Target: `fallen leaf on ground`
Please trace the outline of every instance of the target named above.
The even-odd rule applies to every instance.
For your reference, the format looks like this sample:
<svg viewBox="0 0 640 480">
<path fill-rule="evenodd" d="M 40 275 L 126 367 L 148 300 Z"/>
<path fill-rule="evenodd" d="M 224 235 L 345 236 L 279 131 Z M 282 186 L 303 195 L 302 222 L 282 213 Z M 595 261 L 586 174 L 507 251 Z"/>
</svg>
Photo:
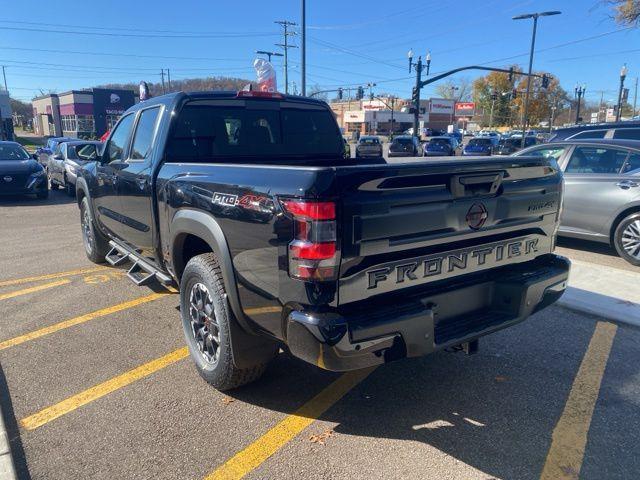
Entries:
<svg viewBox="0 0 640 480">
<path fill-rule="evenodd" d="M 222 399 L 222 403 L 225 405 L 227 405 L 234 402 L 236 400 L 233 398 L 229 397 L 225 397 Z"/>
<path fill-rule="evenodd" d="M 317 443 L 321 445 L 325 444 L 326 440 L 334 434 L 334 430 L 328 430 L 320 434 L 315 434 L 310 437 L 309 440 L 312 443 Z"/>
<path fill-rule="evenodd" d="M 503 376 L 496 376 L 495 379 L 497 382 L 503 382 L 507 380 L 507 377 Z"/>
</svg>

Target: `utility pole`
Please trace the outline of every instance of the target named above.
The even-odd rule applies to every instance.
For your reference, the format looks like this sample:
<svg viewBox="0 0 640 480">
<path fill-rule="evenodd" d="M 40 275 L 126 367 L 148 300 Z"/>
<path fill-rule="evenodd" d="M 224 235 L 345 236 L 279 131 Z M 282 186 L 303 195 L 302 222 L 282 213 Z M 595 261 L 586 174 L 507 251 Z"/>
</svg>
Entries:
<svg viewBox="0 0 640 480">
<path fill-rule="evenodd" d="M 491 95 L 492 102 L 491 106 L 490 115 L 489 130 L 493 129 L 492 128 L 493 123 L 494 111 L 495 104 L 497 97 L 497 92 L 494 90 Z"/>
<path fill-rule="evenodd" d="M 284 55 L 282 54 L 277 52 L 265 51 L 261 50 L 257 50 L 256 53 L 257 54 L 267 55 L 268 59 L 268 60 L 271 64 L 271 57 L 274 56 L 282 57 Z"/>
<path fill-rule="evenodd" d="M 8 91 L 6 76 L 5 67 L 3 64 L 2 69 L 4 81 L 5 90 Z M 637 78 L 636 80 L 636 94 L 637 92 Z"/>
<path fill-rule="evenodd" d="M 161 75 L 162 91 L 163 95 L 165 92 L 165 84 L 164 73 L 164 69 L 161 69 Z"/>
<path fill-rule="evenodd" d="M 288 41 L 288 37 L 295 34 L 295 32 L 288 31 L 288 27 L 293 26 L 297 26 L 296 23 L 284 20 L 285 21 L 275 21 L 275 23 L 279 24 L 283 27 L 284 31 L 284 44 L 276 44 L 276 46 L 282 47 L 284 51 L 284 71 L 285 89 L 285 93 L 288 94 L 289 83 L 288 78 L 288 48 L 298 48 L 294 45 L 289 45 Z"/>
<path fill-rule="evenodd" d="M 167 76 L 168 90 L 170 91 L 172 90 L 171 81 L 170 73 L 170 69 L 167 69 Z"/>
<path fill-rule="evenodd" d="M 301 95 L 306 97 L 306 4 L 305 0 L 302 0 L 302 4 L 301 21 L 302 24 L 301 29 Z"/>
</svg>

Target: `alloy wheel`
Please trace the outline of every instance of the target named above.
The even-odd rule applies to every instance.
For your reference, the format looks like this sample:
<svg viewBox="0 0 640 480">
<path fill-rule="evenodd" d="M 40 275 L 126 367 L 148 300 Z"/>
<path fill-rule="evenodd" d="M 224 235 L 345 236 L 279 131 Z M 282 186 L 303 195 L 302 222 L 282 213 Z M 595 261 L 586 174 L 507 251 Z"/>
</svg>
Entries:
<svg viewBox="0 0 640 480">
<path fill-rule="evenodd" d="M 621 241 L 623 249 L 631 256 L 635 258 L 640 260 L 640 220 L 636 220 L 628 224 L 622 233 Z"/>
<path fill-rule="evenodd" d="M 93 245 L 94 237 L 91 223 L 91 219 L 88 210 L 84 209 L 81 222 L 83 239 L 84 245 L 87 252 L 91 253 L 93 249 Z"/>
<path fill-rule="evenodd" d="M 211 364 L 215 364 L 219 358 L 220 346 L 220 327 L 215 315 L 214 303 L 209 291 L 205 285 L 201 283 L 195 283 L 191 289 L 189 299 L 189 314 L 192 334 L 199 352 L 207 363 Z"/>
</svg>

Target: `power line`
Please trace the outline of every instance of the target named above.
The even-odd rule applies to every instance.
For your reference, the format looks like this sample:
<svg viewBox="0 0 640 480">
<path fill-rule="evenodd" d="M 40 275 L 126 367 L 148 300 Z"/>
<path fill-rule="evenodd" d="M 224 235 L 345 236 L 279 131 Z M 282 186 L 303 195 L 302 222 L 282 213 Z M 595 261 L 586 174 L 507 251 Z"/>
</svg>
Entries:
<svg viewBox="0 0 640 480">
<path fill-rule="evenodd" d="M 25 31 L 50 34 L 63 34 L 76 35 L 95 36 L 118 37 L 151 38 L 171 38 L 176 39 L 181 38 L 188 39 L 211 38 L 249 38 L 271 36 L 278 35 L 278 33 L 229 33 L 225 34 L 221 33 L 201 34 L 146 34 L 126 33 L 104 32 L 91 32 L 72 30 L 49 30 L 45 31 L 36 28 L 0 26 L 0 30 Z"/>
<path fill-rule="evenodd" d="M 278 46 L 284 49 L 284 62 L 285 84 L 285 93 L 288 94 L 289 85 L 288 76 L 288 50 L 291 48 L 299 48 L 294 45 L 290 45 L 288 42 L 288 37 L 295 35 L 295 32 L 289 31 L 289 27 L 293 27 L 298 25 L 296 23 L 284 20 L 285 21 L 275 21 L 275 23 L 281 25 L 283 28 L 284 43 L 280 44 L 278 43 L 274 45 Z"/>
</svg>

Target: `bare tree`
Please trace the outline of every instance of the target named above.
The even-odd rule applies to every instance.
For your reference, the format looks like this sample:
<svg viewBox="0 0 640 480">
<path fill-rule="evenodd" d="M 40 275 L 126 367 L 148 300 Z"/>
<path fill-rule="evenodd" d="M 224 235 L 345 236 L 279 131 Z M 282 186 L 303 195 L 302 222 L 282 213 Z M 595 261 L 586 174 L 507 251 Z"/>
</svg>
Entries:
<svg viewBox="0 0 640 480">
<path fill-rule="evenodd" d="M 458 101 L 468 101 L 471 99 L 472 89 L 472 83 L 470 79 L 466 77 L 455 79 L 448 79 L 442 83 L 436 86 L 435 92 L 440 98 L 451 99 Z"/>
</svg>

